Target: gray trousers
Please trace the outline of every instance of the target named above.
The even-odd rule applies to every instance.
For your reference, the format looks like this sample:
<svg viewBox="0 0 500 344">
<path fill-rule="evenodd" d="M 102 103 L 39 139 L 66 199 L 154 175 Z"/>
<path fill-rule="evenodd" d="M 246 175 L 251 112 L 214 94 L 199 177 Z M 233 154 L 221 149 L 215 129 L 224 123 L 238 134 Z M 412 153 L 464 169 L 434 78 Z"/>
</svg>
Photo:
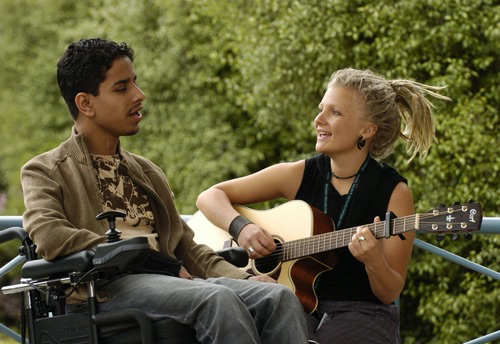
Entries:
<svg viewBox="0 0 500 344">
<path fill-rule="evenodd" d="M 218 278 L 189 280 L 169 276 L 150 274 L 137 274 L 125 276 L 104 285 L 98 286 L 99 290 L 110 292 L 113 297 L 110 301 L 98 304 L 100 312 L 130 308 L 142 309 L 154 320 L 170 318 L 194 328 L 198 340 L 202 343 L 226 343 L 230 344 L 261 343 L 295 343 L 299 344 L 308 342 L 307 328 L 302 306 L 296 297 L 287 287 L 277 284 L 225 278 Z"/>
<path fill-rule="evenodd" d="M 325 313 L 330 316 L 324 319 L 322 326 L 318 329 L 319 320 L 311 315 L 307 315 L 308 326 L 310 333 L 310 339 L 322 344 L 356 344 L 360 343 L 381 344 L 400 344 L 399 329 L 399 309 L 394 305 L 390 305 L 376 304 L 368 302 L 354 301 L 319 301 L 318 309 L 321 313 Z"/>
</svg>

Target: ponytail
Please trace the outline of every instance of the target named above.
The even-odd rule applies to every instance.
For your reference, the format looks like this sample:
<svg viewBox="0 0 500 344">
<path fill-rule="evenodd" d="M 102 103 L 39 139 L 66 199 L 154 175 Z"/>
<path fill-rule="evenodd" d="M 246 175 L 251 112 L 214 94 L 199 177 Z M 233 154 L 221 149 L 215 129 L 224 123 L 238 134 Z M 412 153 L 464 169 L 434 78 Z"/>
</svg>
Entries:
<svg viewBox="0 0 500 344">
<path fill-rule="evenodd" d="M 407 144 L 407 153 L 411 155 L 410 160 L 412 160 L 418 153 L 422 159 L 425 157 L 434 139 L 435 130 L 432 112 L 434 105 L 426 98 L 430 96 L 438 99 L 447 100 L 451 99 L 435 92 L 446 88 L 446 86 L 439 87 L 426 85 L 410 80 L 388 80 L 396 95 L 395 103 L 399 113 L 404 123 L 404 128 L 399 135 Z"/>
</svg>

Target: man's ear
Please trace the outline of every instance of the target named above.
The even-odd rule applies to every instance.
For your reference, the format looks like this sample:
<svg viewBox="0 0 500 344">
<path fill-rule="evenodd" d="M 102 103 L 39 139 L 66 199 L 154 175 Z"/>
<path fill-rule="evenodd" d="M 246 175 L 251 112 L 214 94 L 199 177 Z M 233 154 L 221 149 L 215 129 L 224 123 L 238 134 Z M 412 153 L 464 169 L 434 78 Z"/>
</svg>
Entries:
<svg viewBox="0 0 500 344">
<path fill-rule="evenodd" d="M 91 117 L 94 115 L 94 111 L 91 100 L 90 96 L 88 93 L 80 92 L 75 97 L 75 103 L 79 111 L 80 112 L 85 115 Z"/>
<path fill-rule="evenodd" d="M 372 138 L 375 134 L 377 132 L 378 128 L 376 124 L 369 122 L 371 123 L 368 123 L 361 135 L 365 140 L 368 139 Z"/>
</svg>

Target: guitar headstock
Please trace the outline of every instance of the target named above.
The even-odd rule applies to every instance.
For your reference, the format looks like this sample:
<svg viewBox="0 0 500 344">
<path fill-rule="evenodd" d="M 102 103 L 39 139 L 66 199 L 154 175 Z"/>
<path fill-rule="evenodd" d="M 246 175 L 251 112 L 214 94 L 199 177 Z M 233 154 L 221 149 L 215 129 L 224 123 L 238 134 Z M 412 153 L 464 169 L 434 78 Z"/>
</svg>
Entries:
<svg viewBox="0 0 500 344">
<path fill-rule="evenodd" d="M 419 221 L 419 229 L 430 233 L 439 234 L 452 234 L 467 233 L 479 230 L 482 222 L 482 214 L 481 205 L 478 203 L 468 203 L 463 205 L 454 203 L 453 205 L 448 207 L 441 205 L 436 208 L 421 214 Z"/>
</svg>

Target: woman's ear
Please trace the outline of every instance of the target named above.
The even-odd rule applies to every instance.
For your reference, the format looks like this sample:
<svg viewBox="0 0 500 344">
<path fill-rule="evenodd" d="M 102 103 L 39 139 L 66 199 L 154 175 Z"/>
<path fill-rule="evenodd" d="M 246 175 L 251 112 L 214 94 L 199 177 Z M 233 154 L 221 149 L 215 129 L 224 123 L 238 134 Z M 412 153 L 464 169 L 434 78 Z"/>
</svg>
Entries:
<svg viewBox="0 0 500 344">
<path fill-rule="evenodd" d="M 75 103 L 80 113 L 81 113 L 86 116 L 92 117 L 94 114 L 94 112 L 90 97 L 88 93 L 80 92 L 75 97 Z"/>
<path fill-rule="evenodd" d="M 368 139 L 372 138 L 374 136 L 378 129 L 377 125 L 373 123 L 368 123 L 361 135 L 365 140 Z"/>
</svg>

